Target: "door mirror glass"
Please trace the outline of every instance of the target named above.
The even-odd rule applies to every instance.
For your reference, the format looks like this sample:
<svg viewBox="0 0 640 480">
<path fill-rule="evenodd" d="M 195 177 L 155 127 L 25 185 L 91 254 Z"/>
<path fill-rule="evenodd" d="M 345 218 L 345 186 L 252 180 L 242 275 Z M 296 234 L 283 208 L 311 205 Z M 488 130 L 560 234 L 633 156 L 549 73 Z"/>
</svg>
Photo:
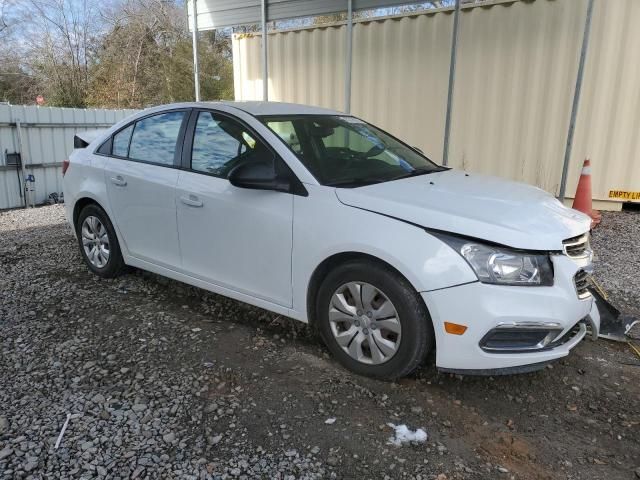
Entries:
<svg viewBox="0 0 640 480">
<path fill-rule="evenodd" d="M 291 184 L 290 179 L 276 174 L 273 161 L 270 159 L 244 163 L 237 166 L 229 173 L 228 179 L 232 185 L 241 188 L 278 191 L 287 193 L 291 191 Z"/>
</svg>

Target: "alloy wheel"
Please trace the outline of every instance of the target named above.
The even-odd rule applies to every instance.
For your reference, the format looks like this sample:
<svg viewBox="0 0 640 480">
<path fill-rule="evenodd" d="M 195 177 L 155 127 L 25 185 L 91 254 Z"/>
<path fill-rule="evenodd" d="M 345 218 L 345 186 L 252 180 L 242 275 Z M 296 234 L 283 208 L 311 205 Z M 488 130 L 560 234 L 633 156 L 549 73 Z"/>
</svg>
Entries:
<svg viewBox="0 0 640 480">
<path fill-rule="evenodd" d="M 96 268 L 104 268 L 109 261 L 110 251 L 110 247 L 108 234 L 106 228 L 97 216 L 87 216 L 84 220 L 81 228 L 82 244 L 88 261 Z"/>
</svg>

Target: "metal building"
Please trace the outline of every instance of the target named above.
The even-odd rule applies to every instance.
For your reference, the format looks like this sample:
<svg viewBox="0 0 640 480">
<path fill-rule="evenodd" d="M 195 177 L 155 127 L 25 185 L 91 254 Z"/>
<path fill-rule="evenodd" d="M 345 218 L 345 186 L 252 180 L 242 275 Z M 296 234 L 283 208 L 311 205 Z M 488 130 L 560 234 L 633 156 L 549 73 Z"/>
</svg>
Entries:
<svg viewBox="0 0 640 480">
<path fill-rule="evenodd" d="M 24 178 L 31 175 L 35 181 L 28 186 L 34 188 L 33 203 L 40 204 L 46 202 L 49 194 L 62 192 L 61 163 L 73 149 L 73 137 L 76 132 L 109 127 L 134 112 L 134 110 L 119 110 L 56 108 L 32 106 L 22 106 L 0 105 L 0 209 L 19 207 L 26 205 L 22 194 Z M 20 154 L 22 165 L 15 165 L 16 154 Z"/>
<path fill-rule="evenodd" d="M 235 91 L 237 100 L 269 99 L 325 106 L 353 113 L 384 128 L 422 148 L 433 160 L 469 170 L 499 175 L 537 185 L 561 197 L 573 195 L 583 158 L 592 158 L 594 191 L 597 208 L 620 208 L 620 198 L 609 198 L 610 192 L 640 191 L 640 142 L 636 133 L 640 120 L 640 71 L 636 58 L 640 43 L 640 2 L 633 0 L 492 0 L 395 16 L 342 22 L 293 30 L 270 31 L 264 44 L 261 33 L 233 36 Z M 322 1 L 284 0 L 234 2 L 221 0 L 196 0 L 198 30 L 255 22 L 268 20 L 402 3 L 347 0 Z M 188 8 L 193 31 L 193 0 Z"/>
</svg>

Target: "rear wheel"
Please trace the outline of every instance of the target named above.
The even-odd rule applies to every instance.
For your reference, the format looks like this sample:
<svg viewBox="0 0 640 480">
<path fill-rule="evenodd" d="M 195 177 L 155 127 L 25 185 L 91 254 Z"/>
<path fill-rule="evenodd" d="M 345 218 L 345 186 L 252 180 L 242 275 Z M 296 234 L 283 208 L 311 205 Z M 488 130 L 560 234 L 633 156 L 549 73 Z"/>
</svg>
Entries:
<svg viewBox="0 0 640 480">
<path fill-rule="evenodd" d="M 123 270 L 125 266 L 113 226 L 104 210 L 97 205 L 91 204 L 83 208 L 78 217 L 76 224 L 76 232 L 82 256 L 89 269 L 98 276 L 105 278 L 112 278 L 118 276 Z"/>
<path fill-rule="evenodd" d="M 357 373 L 380 378 L 393 379 L 406 376 L 421 364 L 433 346 L 433 331 L 430 316 L 421 298 L 405 278 L 391 268 L 368 261 L 359 260 L 346 263 L 330 272 L 321 285 L 316 301 L 316 316 L 320 333 L 329 349 L 343 365 Z"/>
</svg>

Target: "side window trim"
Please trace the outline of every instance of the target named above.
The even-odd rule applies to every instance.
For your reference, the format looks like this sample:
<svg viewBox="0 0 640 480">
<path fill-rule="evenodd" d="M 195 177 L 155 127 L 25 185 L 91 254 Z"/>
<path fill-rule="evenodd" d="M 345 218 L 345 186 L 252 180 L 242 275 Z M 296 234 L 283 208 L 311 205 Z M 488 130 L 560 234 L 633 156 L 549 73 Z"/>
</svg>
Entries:
<svg viewBox="0 0 640 480">
<path fill-rule="evenodd" d="M 191 166 L 191 154 L 192 150 L 196 124 L 199 113 L 202 109 L 192 109 L 188 122 L 186 133 L 184 136 L 184 140 L 181 155 L 180 167 L 183 170 L 191 171 L 190 164 Z"/>
<path fill-rule="evenodd" d="M 136 122 L 132 122 L 125 127 L 119 130 L 111 136 L 111 156 L 117 158 L 128 159 L 129 146 L 130 146 L 132 134 L 135 126 Z M 129 138 L 127 144 L 127 155 L 125 156 L 114 154 L 114 150 L 113 146 L 115 143 L 116 137 L 130 128 L 132 130 L 129 134 Z"/>
<path fill-rule="evenodd" d="M 137 126 L 141 119 L 137 119 L 132 125 L 133 125 L 127 146 L 127 153 L 126 157 L 120 157 L 118 158 L 123 158 L 132 161 L 141 161 L 139 160 L 131 159 L 130 157 L 131 145 L 132 140 Z"/>
<path fill-rule="evenodd" d="M 123 126 L 111 134 L 109 138 L 104 141 L 93 153 L 96 155 L 139 163 L 147 164 L 169 168 L 173 168 L 182 169 L 182 160 L 186 138 L 185 136 L 192 117 L 193 109 L 189 108 L 175 108 L 151 113 L 147 115 L 137 118 L 133 121 Z M 173 164 L 171 165 L 129 158 L 130 148 L 137 122 L 154 116 L 172 112 L 184 112 L 184 114 L 178 134 L 174 155 Z M 133 128 L 129 140 L 127 151 L 127 157 L 119 156 L 113 154 L 113 139 L 118 133 L 133 125 Z M 100 147 L 107 141 L 111 143 L 110 154 L 99 153 Z"/>
</svg>

